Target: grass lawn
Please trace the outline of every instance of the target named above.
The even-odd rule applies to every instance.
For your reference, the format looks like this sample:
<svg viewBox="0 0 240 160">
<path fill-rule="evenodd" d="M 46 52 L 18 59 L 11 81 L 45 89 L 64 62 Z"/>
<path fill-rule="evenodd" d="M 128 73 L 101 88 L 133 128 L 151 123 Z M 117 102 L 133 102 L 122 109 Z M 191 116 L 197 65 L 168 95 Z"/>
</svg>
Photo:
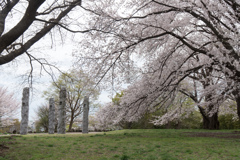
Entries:
<svg viewBox="0 0 240 160">
<path fill-rule="evenodd" d="M 55 160 L 81 160 L 79 159 L 88 160 L 121 160 L 134 159 L 139 160 L 143 159 L 150 160 L 160 159 L 165 160 L 183 159 L 196 160 L 202 159 L 215 160 L 224 159 L 229 160 L 240 159 L 240 132 L 229 130 L 219 131 L 193 130 L 167 130 L 163 129 L 147 130 L 142 130 L 123 130 L 104 133 L 92 134 L 85 135 L 79 134 L 70 134 L 60 135 L 56 134 L 52 135 L 44 134 L 41 135 L 37 134 L 33 134 L 24 136 L 0 137 L 0 148 L 1 152 L 0 160 L 36 160 L 40 159 Z"/>
</svg>

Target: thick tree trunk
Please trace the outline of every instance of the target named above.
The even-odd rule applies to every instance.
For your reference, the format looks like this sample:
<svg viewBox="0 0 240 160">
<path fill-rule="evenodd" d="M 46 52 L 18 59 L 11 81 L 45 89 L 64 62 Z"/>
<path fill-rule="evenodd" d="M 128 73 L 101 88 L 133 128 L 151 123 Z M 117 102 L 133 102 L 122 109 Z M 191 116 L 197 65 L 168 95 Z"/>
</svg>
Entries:
<svg viewBox="0 0 240 160">
<path fill-rule="evenodd" d="M 181 129 L 181 124 L 180 119 L 177 123 L 176 129 Z"/>
<path fill-rule="evenodd" d="M 127 129 L 132 129 L 133 123 L 132 122 L 128 122 L 127 125 Z"/>
<path fill-rule="evenodd" d="M 68 130 L 69 131 L 73 130 L 72 129 L 74 118 L 73 119 L 73 114 L 71 112 L 71 116 Z"/>
<path fill-rule="evenodd" d="M 237 105 L 237 114 L 240 121 L 240 96 L 235 96 L 235 98 Z"/>
<path fill-rule="evenodd" d="M 166 129 L 170 129 L 171 127 L 171 123 L 169 121 L 166 126 Z"/>
<path fill-rule="evenodd" d="M 213 117 L 209 117 L 209 123 L 210 121 L 209 125 L 209 129 L 219 129 L 218 113 L 219 112 L 215 113 L 211 116 Z"/>
<path fill-rule="evenodd" d="M 210 117 L 207 112 L 206 114 L 205 111 L 202 107 L 199 107 L 199 109 L 203 119 L 203 129 L 209 129 L 213 130 L 215 129 L 219 129 L 218 113 L 218 112 L 215 113 Z"/>
<path fill-rule="evenodd" d="M 209 120 L 208 119 L 205 115 L 204 117 L 201 113 L 203 120 L 203 129 L 208 129 Z"/>
</svg>

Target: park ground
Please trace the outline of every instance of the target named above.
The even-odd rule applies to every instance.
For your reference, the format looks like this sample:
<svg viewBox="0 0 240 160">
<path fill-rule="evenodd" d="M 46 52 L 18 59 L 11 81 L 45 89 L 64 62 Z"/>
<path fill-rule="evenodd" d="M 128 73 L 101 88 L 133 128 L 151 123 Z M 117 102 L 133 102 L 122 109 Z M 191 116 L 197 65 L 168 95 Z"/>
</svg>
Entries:
<svg viewBox="0 0 240 160">
<path fill-rule="evenodd" d="M 36 160 L 40 159 L 55 160 L 82 160 L 129 160 L 134 159 L 139 160 L 143 159 L 150 160 L 162 160 L 189 159 L 197 160 L 201 159 L 216 160 L 227 159 L 236 160 L 240 159 L 240 130 L 186 130 L 148 129 L 150 130 L 137 129 L 133 130 L 122 130 L 116 131 L 85 134 L 78 133 L 61 135 L 57 134 L 52 135 L 46 134 L 31 134 L 22 136 L 20 135 L 9 135 L 0 137 L 0 160 Z"/>
</svg>

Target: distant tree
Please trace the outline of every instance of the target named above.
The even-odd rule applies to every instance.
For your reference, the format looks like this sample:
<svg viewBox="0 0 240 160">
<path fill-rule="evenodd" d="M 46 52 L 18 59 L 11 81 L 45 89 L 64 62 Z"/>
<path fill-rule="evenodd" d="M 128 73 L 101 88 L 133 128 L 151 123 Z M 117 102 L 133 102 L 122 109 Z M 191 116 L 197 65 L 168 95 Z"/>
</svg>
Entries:
<svg viewBox="0 0 240 160">
<path fill-rule="evenodd" d="M 13 133 L 19 133 L 20 131 L 20 123 L 19 119 L 14 119 L 13 122 L 12 126 L 10 128 L 10 132 Z"/>
<path fill-rule="evenodd" d="M 183 120 L 187 118 L 193 113 L 197 110 L 196 109 L 194 106 L 194 100 L 193 102 L 190 98 L 179 92 L 174 99 L 170 99 L 169 102 L 165 103 L 165 105 L 161 106 L 158 112 L 155 112 L 160 114 L 158 115 L 154 115 L 155 119 L 152 120 L 153 123 L 157 126 L 167 125 L 171 123 L 174 123 L 176 127 L 177 128 L 181 128 L 182 122 Z"/>
<path fill-rule="evenodd" d="M 219 99 L 218 98 L 217 102 L 213 100 L 215 98 L 214 97 L 218 96 L 219 90 L 221 88 L 213 87 L 212 86 L 220 84 L 224 76 L 214 73 L 213 69 L 205 68 L 205 69 L 201 69 L 197 71 L 193 74 L 189 75 L 187 79 L 189 81 L 185 81 L 187 85 L 181 85 L 180 89 L 180 92 L 192 99 L 195 103 L 199 110 L 202 116 L 203 122 L 203 128 L 206 129 L 219 129 L 219 125 L 218 116 L 219 108 L 221 105 L 225 100 L 225 98 Z"/>
<path fill-rule="evenodd" d="M 154 110 L 147 110 L 138 114 L 139 118 L 130 120 L 123 114 L 122 109 L 124 110 L 126 108 L 121 108 L 121 101 L 123 101 L 122 97 L 124 97 L 124 92 L 121 92 L 121 94 L 117 93 L 112 100 L 112 103 L 109 103 L 103 107 L 98 110 L 95 116 L 96 128 L 104 130 L 110 130 L 119 128 L 130 129 L 143 128 L 141 129 L 154 128 L 200 128 L 201 117 L 199 112 L 195 106 L 195 102 L 187 96 L 179 92 L 173 101 L 169 101 L 165 106 L 161 106 L 160 109 Z M 134 111 L 132 114 L 134 115 Z"/>
<path fill-rule="evenodd" d="M 116 93 L 116 94 L 112 99 L 113 104 L 118 105 L 120 105 L 120 101 L 122 96 L 123 96 L 123 91 L 120 93 Z"/>
<path fill-rule="evenodd" d="M 220 129 L 239 129 L 240 125 L 240 122 L 238 117 L 237 108 L 237 104 L 234 97 L 231 98 L 233 99 L 228 99 L 220 106 L 219 111 L 219 115 Z"/>
<path fill-rule="evenodd" d="M 98 109 L 98 110 L 95 114 L 94 118 L 96 123 L 94 126 L 96 130 L 100 130 L 104 131 L 109 130 L 114 130 L 119 128 L 123 128 L 118 124 L 120 123 L 114 121 L 116 116 L 117 116 L 117 112 L 116 107 L 112 107 L 114 106 L 110 103 L 109 103 L 104 106 Z"/>
<path fill-rule="evenodd" d="M 49 98 L 49 97 L 53 97 L 55 98 L 55 102 L 58 102 L 59 97 L 59 93 L 61 86 L 66 86 L 67 94 L 66 110 L 69 123 L 69 125 L 68 130 L 71 131 L 74 120 L 82 114 L 83 110 L 82 101 L 83 103 L 84 96 L 91 95 L 91 105 L 90 110 L 91 108 L 92 110 L 95 105 L 93 102 L 97 99 L 100 93 L 100 92 L 99 88 L 95 88 L 95 84 L 94 79 L 90 77 L 91 76 L 87 74 L 80 70 L 73 70 L 68 73 L 65 73 L 61 74 L 57 81 L 52 83 L 52 84 L 49 89 L 44 92 L 44 97 Z"/>
<path fill-rule="evenodd" d="M 42 127 L 44 130 L 44 132 L 48 132 L 49 122 L 49 109 L 48 105 L 44 104 L 40 106 L 39 106 L 36 111 L 37 118 L 37 122 L 36 120 L 35 125 L 37 132 L 39 132 Z"/>
<path fill-rule="evenodd" d="M 14 95 L 14 93 L 10 92 L 9 92 L 7 88 L 0 87 L 0 122 L 1 126 L 7 126 L 15 122 L 13 121 L 19 113 L 20 111 L 20 104 L 17 100 Z"/>
<path fill-rule="evenodd" d="M 240 127 L 240 123 L 239 119 L 236 119 L 233 114 L 225 114 L 223 115 L 219 115 L 220 129 L 239 129 Z"/>
</svg>

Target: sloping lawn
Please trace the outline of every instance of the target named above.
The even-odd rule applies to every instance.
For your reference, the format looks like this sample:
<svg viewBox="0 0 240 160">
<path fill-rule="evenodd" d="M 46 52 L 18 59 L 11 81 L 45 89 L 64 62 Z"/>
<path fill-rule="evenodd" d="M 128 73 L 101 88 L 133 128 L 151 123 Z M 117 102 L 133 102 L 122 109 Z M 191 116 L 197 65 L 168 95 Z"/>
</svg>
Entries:
<svg viewBox="0 0 240 160">
<path fill-rule="evenodd" d="M 172 130 L 156 129 L 154 130 L 124 130 L 93 134 L 83 135 L 81 133 L 77 134 L 70 134 L 60 135 L 56 134 L 52 135 L 44 134 L 33 134 L 24 136 L 0 137 L 0 153 L 1 155 L 0 160 L 36 160 L 40 159 L 55 160 L 81 160 L 79 159 L 88 160 L 115 160 L 123 159 L 121 160 L 134 159 L 139 160 L 144 159 L 148 160 L 161 159 L 165 160 L 184 159 L 194 159 L 198 160 L 200 159 L 209 160 L 213 159 L 217 160 L 222 159 L 234 160 L 240 159 L 240 132 L 236 131 L 217 131 L 195 130 Z"/>
</svg>

